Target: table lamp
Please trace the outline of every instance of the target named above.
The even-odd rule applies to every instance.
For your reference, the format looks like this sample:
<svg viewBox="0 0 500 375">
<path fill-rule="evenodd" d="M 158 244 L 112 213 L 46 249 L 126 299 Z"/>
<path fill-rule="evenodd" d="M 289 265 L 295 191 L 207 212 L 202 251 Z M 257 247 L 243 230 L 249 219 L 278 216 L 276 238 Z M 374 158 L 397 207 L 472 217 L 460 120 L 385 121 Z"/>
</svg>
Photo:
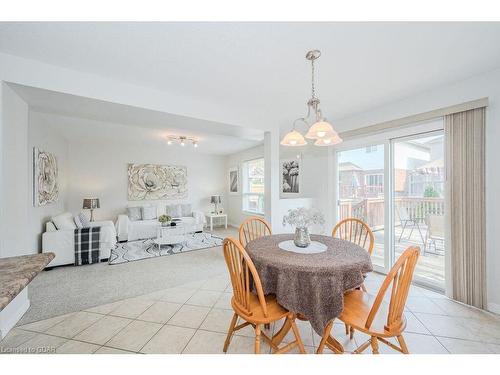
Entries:
<svg viewBox="0 0 500 375">
<path fill-rule="evenodd" d="M 217 215 L 218 211 L 218 204 L 222 203 L 221 202 L 221 196 L 219 195 L 212 195 L 211 198 L 211 203 L 214 204 L 215 208 L 215 212 Z"/>
<path fill-rule="evenodd" d="M 100 205 L 99 198 L 85 198 L 83 201 L 83 209 L 90 209 L 91 214 L 90 216 L 90 220 L 91 222 L 94 221 L 93 214 L 93 210 L 97 208 L 100 208 Z"/>
</svg>

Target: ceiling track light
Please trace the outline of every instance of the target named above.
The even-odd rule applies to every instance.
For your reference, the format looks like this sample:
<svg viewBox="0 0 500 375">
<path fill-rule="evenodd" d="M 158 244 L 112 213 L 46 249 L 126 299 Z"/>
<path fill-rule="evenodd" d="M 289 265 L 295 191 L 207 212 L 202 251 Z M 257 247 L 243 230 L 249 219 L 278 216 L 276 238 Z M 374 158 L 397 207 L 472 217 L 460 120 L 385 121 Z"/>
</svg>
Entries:
<svg viewBox="0 0 500 375">
<path fill-rule="evenodd" d="M 194 146 L 192 147 L 197 148 L 199 145 L 199 140 L 193 137 L 181 136 L 176 136 L 170 135 L 168 136 L 167 137 L 167 145 L 171 145 L 175 143 L 179 143 L 180 145 L 184 147 L 185 146 L 187 142 L 189 142 Z"/>
<path fill-rule="evenodd" d="M 307 145 L 305 138 L 315 140 L 314 146 L 331 146 L 342 142 L 341 138 L 333 128 L 331 124 L 329 124 L 323 116 L 320 107 L 320 100 L 316 97 L 315 84 L 315 72 L 314 61 L 318 59 L 321 55 L 320 50 L 314 50 L 307 52 L 306 57 L 307 60 L 311 61 L 311 97 L 307 103 L 307 113 L 305 117 L 295 120 L 291 131 L 284 136 L 280 143 L 281 145 L 294 147 Z M 300 132 L 296 130 L 296 126 L 297 122 L 303 122 L 308 128 L 308 130 L 304 137 Z M 314 115 L 312 120 L 308 120 L 312 112 Z"/>
</svg>

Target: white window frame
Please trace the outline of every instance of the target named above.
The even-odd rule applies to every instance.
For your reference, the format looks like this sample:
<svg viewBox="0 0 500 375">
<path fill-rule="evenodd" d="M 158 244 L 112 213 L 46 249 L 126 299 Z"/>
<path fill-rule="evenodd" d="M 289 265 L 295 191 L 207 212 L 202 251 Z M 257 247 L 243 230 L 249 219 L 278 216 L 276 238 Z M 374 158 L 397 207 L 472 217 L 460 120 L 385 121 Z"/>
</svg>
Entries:
<svg viewBox="0 0 500 375">
<path fill-rule="evenodd" d="M 265 160 L 262 156 L 258 158 L 250 159 L 242 162 L 241 165 L 242 185 L 241 189 L 242 193 L 242 202 L 241 200 L 242 208 L 242 212 L 249 215 L 253 215 L 264 216 L 265 214 L 265 192 L 261 193 L 251 193 L 247 192 L 248 190 L 248 164 L 258 160 L 262 160 L 265 164 Z M 262 201 L 262 211 L 253 211 L 248 209 L 248 205 L 246 199 L 250 196 L 258 196 Z M 264 176 L 264 187 L 265 185 L 265 174 Z"/>
<path fill-rule="evenodd" d="M 333 160 L 335 167 L 338 166 L 338 153 L 358 148 L 367 148 L 376 144 L 380 144 L 384 145 L 384 183 L 384 199 L 385 203 L 384 210 L 385 214 L 384 225 L 386 229 L 384 232 L 384 240 L 385 252 L 384 267 L 374 266 L 374 270 L 384 274 L 389 272 L 391 265 L 391 260 L 395 258 L 394 235 L 393 231 L 394 215 L 392 207 L 394 185 L 393 170 L 394 172 L 393 157 L 394 149 L 393 145 L 395 140 L 399 140 L 408 137 L 419 137 L 426 134 L 444 130 L 441 122 L 435 121 L 440 117 L 436 117 L 410 126 L 378 133 L 361 135 L 347 140 L 340 144 L 335 146 L 335 150 Z M 339 197 L 338 186 L 338 169 L 333 175 L 333 192 L 336 199 L 337 205 L 333 211 L 334 222 L 338 222 L 339 218 L 338 213 L 338 201 Z M 449 249 L 445 248 L 445 274 L 447 278 L 451 278 L 449 255 Z M 423 286 L 437 291 L 442 292 L 439 288 L 415 278 L 414 282 Z M 449 281 L 445 280 L 445 285 L 448 285 Z"/>
<path fill-rule="evenodd" d="M 384 186 L 384 174 L 382 173 L 369 173 L 371 174 L 367 174 L 363 177 L 365 177 L 365 181 L 364 181 L 366 186 Z M 374 184 L 369 184 L 370 181 L 369 180 L 370 177 L 377 177 L 376 180 L 377 178 L 377 182 L 381 182 L 380 184 L 372 185 Z M 382 181 L 378 181 L 379 179 Z"/>
</svg>

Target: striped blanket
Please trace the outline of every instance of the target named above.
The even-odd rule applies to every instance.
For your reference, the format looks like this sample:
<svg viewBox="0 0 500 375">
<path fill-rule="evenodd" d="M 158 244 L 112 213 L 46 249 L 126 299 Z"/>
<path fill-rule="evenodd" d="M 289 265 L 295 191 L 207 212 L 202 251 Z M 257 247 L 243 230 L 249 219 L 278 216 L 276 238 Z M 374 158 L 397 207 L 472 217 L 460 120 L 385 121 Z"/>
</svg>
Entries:
<svg viewBox="0 0 500 375">
<path fill-rule="evenodd" d="M 100 227 L 88 227 L 84 228 L 79 228 L 75 229 L 74 233 L 75 267 L 80 265 L 98 263 L 100 259 Z"/>
</svg>

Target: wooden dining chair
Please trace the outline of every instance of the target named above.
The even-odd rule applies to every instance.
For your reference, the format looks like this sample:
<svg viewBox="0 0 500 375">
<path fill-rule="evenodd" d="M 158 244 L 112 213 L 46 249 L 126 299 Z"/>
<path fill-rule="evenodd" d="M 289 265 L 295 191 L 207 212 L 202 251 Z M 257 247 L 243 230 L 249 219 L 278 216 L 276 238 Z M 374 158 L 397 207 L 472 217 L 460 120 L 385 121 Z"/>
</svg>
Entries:
<svg viewBox="0 0 500 375">
<path fill-rule="evenodd" d="M 278 303 L 274 295 L 264 295 L 260 278 L 254 265 L 248 254 L 239 242 L 232 238 L 225 238 L 223 244 L 224 255 L 230 275 L 233 291 L 233 296 L 231 300 L 231 304 L 234 312 L 227 335 L 224 346 L 223 351 L 227 352 L 232 336 L 234 332 L 249 325 L 253 327 L 255 331 L 255 353 L 260 354 L 261 337 L 270 345 L 275 354 L 286 352 L 298 346 L 301 353 L 305 353 L 305 349 L 295 322 L 296 317 L 294 313 L 290 312 L 280 305 Z M 261 325 L 269 324 L 278 321 L 285 317 L 285 324 L 290 324 L 295 337 L 294 341 L 280 348 L 261 329 Z M 244 323 L 236 325 L 238 318 L 244 319 Z"/>
<path fill-rule="evenodd" d="M 403 252 L 386 277 L 379 291 L 374 299 L 367 292 L 360 290 L 352 290 L 344 295 L 344 308 L 339 318 L 345 324 L 370 336 L 369 340 L 357 348 L 353 353 L 361 353 L 371 344 L 373 354 L 378 354 L 378 340 L 401 353 L 410 354 L 402 334 L 406 326 L 406 319 L 403 313 L 408 295 L 414 271 L 421 250 L 417 247 L 409 247 Z M 332 320 L 326 328 L 317 352 L 321 353 L 330 334 L 333 324 Z M 389 303 L 384 302 L 384 297 L 392 283 Z M 396 337 L 399 347 L 386 339 Z"/>
<path fill-rule="evenodd" d="M 366 249 L 371 256 L 374 248 L 375 240 L 373 233 L 369 226 L 363 221 L 359 219 L 355 218 L 347 218 L 342 220 L 333 228 L 332 232 L 332 236 L 338 238 L 343 239 L 356 244 Z"/>
<path fill-rule="evenodd" d="M 258 238 L 272 234 L 271 227 L 267 221 L 259 217 L 250 217 L 241 224 L 239 230 L 239 240 L 245 249 L 246 245 L 251 241 Z"/>
<path fill-rule="evenodd" d="M 371 256 L 373 251 L 375 240 L 373 233 L 368 225 L 362 220 L 355 218 L 347 218 L 340 221 L 332 230 L 332 236 L 352 242 L 366 249 Z M 350 334 L 351 338 L 353 337 L 354 333 L 353 329 L 346 325 L 346 334 Z M 363 283 L 360 288 L 366 292 L 366 288 Z"/>
</svg>

